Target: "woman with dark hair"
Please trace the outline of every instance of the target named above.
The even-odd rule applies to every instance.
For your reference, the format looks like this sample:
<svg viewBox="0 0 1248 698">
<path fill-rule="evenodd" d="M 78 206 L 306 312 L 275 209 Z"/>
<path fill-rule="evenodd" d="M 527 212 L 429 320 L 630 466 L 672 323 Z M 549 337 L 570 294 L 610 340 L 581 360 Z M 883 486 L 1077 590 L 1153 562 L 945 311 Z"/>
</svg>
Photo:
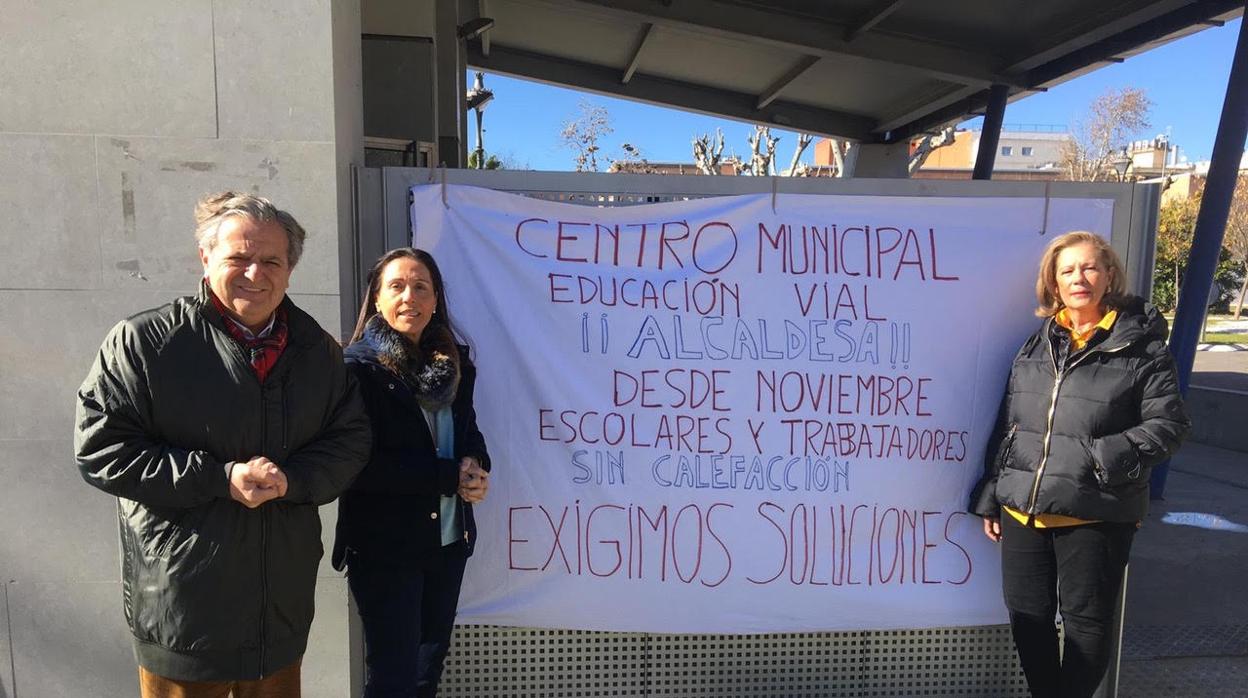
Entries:
<svg viewBox="0 0 1248 698">
<path fill-rule="evenodd" d="M 1156 309 L 1139 298 L 1125 294 L 1123 265 L 1106 240 L 1082 230 L 1059 236 L 1048 246 L 1041 261 L 1036 288 L 1042 327 L 1027 340 L 1014 359 L 1004 400 L 985 457 L 985 474 L 971 495 L 971 510 L 983 517 L 985 535 L 1001 545 L 1004 595 L 1014 639 L 1032 696 L 1075 698 L 1093 695 L 1106 672 L 1110 656 L 1113 618 L 1133 536 L 1148 507 L 1148 486 L 1151 467 L 1173 454 L 1191 427 L 1179 394 L 1173 361 L 1166 347 L 1167 323 Z M 1065 643 L 1060 649 L 1054 620 L 1060 604 Z"/>
<path fill-rule="evenodd" d="M 337 570 L 347 569 L 348 583 L 362 618 L 366 649 L 366 698 L 389 696 L 434 696 L 448 649 L 465 565 L 476 539 L 471 504 L 482 501 L 488 490 L 490 462 L 472 405 L 475 369 L 450 320 L 442 277 L 433 257 L 421 250 L 401 247 L 382 256 L 369 272 L 367 291 L 351 341 L 345 352 L 347 366 L 357 377 L 373 427 L 373 447 L 367 466 L 340 499 L 333 563 Z"/>
</svg>

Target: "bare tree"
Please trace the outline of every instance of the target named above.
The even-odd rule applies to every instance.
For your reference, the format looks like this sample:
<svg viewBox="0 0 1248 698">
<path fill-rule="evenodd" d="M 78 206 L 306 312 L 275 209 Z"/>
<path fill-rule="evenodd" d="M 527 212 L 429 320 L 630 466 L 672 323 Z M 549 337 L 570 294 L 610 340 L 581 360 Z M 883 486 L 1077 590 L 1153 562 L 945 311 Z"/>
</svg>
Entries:
<svg viewBox="0 0 1248 698">
<path fill-rule="evenodd" d="M 736 158 L 723 158 L 725 142 L 722 130 L 717 128 L 714 140 L 707 134 L 692 139 L 692 147 L 695 164 L 703 174 L 720 176 L 722 164 L 734 164 L 735 171 L 753 175 L 768 175 L 775 174 L 775 152 L 779 137 L 772 137 L 768 126 L 755 126 L 754 133 L 747 138 L 751 149 L 751 158 L 748 166 L 742 167 Z M 800 162 L 801 155 L 815 138 L 809 134 L 798 134 L 798 139 L 788 172 L 788 176 L 805 176 L 806 170 Z"/>
<path fill-rule="evenodd" d="M 751 155 L 747 164 L 733 158 L 724 159 L 722 155 L 725 145 L 722 130 L 717 130 L 714 141 L 706 134 L 692 140 L 694 160 L 699 170 L 705 174 L 721 174 L 721 164 L 727 162 L 736 163 L 738 173 L 760 176 L 776 174 L 775 161 L 776 145 L 780 139 L 771 135 L 769 127 L 757 124 L 748 139 Z M 950 126 L 937 133 L 928 135 L 917 143 L 909 161 L 909 170 L 911 174 L 920 167 L 932 151 L 955 142 L 956 132 L 955 127 Z M 802 155 L 814 140 L 812 134 L 800 133 L 786 175 L 799 177 L 828 171 L 810 167 L 801 161 Z M 827 140 L 831 152 L 833 177 L 847 177 L 846 161 L 854 145 L 851 141 L 832 138 Z"/>
<path fill-rule="evenodd" d="M 920 168 L 932 152 L 939 148 L 954 143 L 956 136 L 956 126 L 950 126 L 934 134 L 928 134 L 913 145 L 914 149 L 908 162 L 908 173 L 912 174 Z M 847 160 L 854 145 L 852 141 L 830 138 L 828 142 L 833 163 L 833 177 L 842 178 L 847 176 Z M 800 156 L 801 150 L 799 149 L 795 159 Z"/>
<path fill-rule="evenodd" d="M 938 133 L 926 135 L 913 146 L 908 165 L 908 174 L 912 175 L 920 169 L 930 154 L 935 150 L 941 147 L 952 144 L 956 138 L 956 126 L 950 125 Z"/>
<path fill-rule="evenodd" d="M 639 174 L 659 174 L 658 169 L 653 166 L 644 155 L 640 148 L 626 142 L 621 144 L 621 148 L 624 152 L 624 157 L 613 159 L 608 170 L 614 172 L 623 172 Z"/>
<path fill-rule="evenodd" d="M 771 136 L 769 126 L 755 125 L 754 132 L 748 139 L 751 149 L 751 159 L 747 171 L 750 175 L 761 176 L 774 175 L 774 162 L 776 146 L 780 138 Z"/>
<path fill-rule="evenodd" d="M 722 129 L 716 129 L 716 137 L 713 143 L 708 133 L 696 138 L 692 142 L 695 164 L 702 173 L 708 175 L 719 175 L 721 158 L 725 145 Z"/>
<path fill-rule="evenodd" d="M 575 118 L 565 122 L 559 136 L 564 146 L 575 152 L 575 172 L 599 171 L 600 139 L 613 132 L 608 111 L 604 108 L 583 100 L 579 105 L 579 113 Z"/>
<path fill-rule="evenodd" d="M 1248 175 L 1242 175 L 1238 178 L 1224 236 L 1224 246 L 1237 264 L 1241 267 L 1242 279 L 1235 310 L 1235 319 L 1240 319 L 1248 292 Z"/>
<path fill-rule="evenodd" d="M 790 176 L 804 176 L 806 170 L 803 166 L 799 171 L 800 159 L 805 150 L 814 139 L 813 135 L 805 133 L 799 133 L 793 156 L 787 174 Z"/>
<path fill-rule="evenodd" d="M 1131 137 L 1150 126 L 1149 117 L 1152 104 L 1143 88 L 1125 87 L 1120 89 L 1110 89 L 1095 98 L 1089 106 L 1086 114 L 1075 122 L 1070 138 L 1063 142 L 1061 147 L 1062 165 L 1069 180 L 1076 181 L 1100 181 L 1108 179 L 1113 170 L 1110 162 Z"/>
</svg>

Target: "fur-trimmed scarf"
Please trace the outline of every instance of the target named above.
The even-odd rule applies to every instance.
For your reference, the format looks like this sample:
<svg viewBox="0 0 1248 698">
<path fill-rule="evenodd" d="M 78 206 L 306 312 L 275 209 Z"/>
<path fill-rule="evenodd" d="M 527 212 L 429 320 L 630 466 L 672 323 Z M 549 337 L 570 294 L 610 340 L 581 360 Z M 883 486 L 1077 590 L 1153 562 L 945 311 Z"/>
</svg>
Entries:
<svg viewBox="0 0 1248 698">
<path fill-rule="evenodd" d="M 397 375 L 412 388 L 419 403 L 424 408 L 434 412 L 450 405 L 456 394 L 460 377 L 459 352 L 452 334 L 446 326 L 430 324 L 425 328 L 418 346 L 390 326 L 379 313 L 370 318 L 365 328 L 364 339 L 376 351 L 379 363 Z"/>
</svg>

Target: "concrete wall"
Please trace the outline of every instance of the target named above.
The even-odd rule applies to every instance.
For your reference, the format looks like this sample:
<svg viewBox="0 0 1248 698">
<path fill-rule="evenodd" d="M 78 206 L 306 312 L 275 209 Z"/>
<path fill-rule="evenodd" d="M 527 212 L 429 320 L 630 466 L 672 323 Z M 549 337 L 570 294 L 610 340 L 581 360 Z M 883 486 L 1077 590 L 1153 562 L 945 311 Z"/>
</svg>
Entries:
<svg viewBox="0 0 1248 698">
<path fill-rule="evenodd" d="M 1248 412 L 1248 394 L 1237 391 L 1191 385 L 1184 402 L 1193 423 L 1193 430 L 1190 436 L 1191 441 L 1224 449 L 1248 453 L 1248 431 L 1244 427 L 1244 419 Z"/>
<path fill-rule="evenodd" d="M 136 672 L 121 610 L 115 500 L 83 484 L 72 461 L 73 395 L 108 327 L 127 315 L 194 291 L 200 271 L 192 235 L 192 206 L 201 194 L 229 187 L 256 192 L 293 212 L 310 232 L 306 255 L 293 274 L 291 296 L 336 335 L 343 325 L 339 297 L 343 282 L 353 280 L 349 166 L 362 160 L 358 1 L 340 0 L 256 3 L 233 0 L 140 1 L 10 0 L 0 21 L 0 240 L 6 259 L 0 271 L 0 515 L 0 698 L 115 696 L 137 694 Z M 340 578 L 325 566 L 320 579 L 317 622 L 304 671 L 307 696 L 347 696 L 347 592 Z"/>
</svg>

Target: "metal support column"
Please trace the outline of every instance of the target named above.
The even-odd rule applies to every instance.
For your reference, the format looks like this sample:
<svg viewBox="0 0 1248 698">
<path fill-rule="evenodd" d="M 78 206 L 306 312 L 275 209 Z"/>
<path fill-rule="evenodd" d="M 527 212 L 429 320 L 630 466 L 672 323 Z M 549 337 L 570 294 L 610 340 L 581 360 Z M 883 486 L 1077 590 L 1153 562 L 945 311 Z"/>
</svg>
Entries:
<svg viewBox="0 0 1248 698">
<path fill-rule="evenodd" d="M 437 134 L 437 156 L 439 163 L 451 168 L 463 167 L 462 156 L 464 145 L 461 139 L 461 123 L 464 119 L 464 75 L 461 67 L 462 41 L 458 35 L 459 25 L 458 0 L 436 0 L 435 11 L 434 62 L 435 85 L 434 96 Z"/>
<path fill-rule="evenodd" d="M 991 85 L 988 105 L 984 119 L 979 146 L 974 168 L 972 179 L 977 180 L 987 180 L 991 179 L 1009 92 L 1008 85 Z"/>
<path fill-rule="evenodd" d="M 467 53 L 464 39 L 460 38 L 459 28 L 457 28 L 456 45 L 456 57 L 457 61 L 456 76 L 457 80 L 456 87 L 459 100 L 457 113 L 459 128 L 458 134 L 459 148 L 457 155 L 460 167 L 468 167 L 468 125 L 467 110 L 464 101 L 464 97 L 467 91 Z"/>
<path fill-rule="evenodd" d="M 1176 362 L 1180 390 L 1185 396 L 1188 389 L 1197 346 L 1233 197 L 1239 166 L 1248 132 L 1248 20 L 1241 24 L 1206 183 L 1197 220 L 1186 273 L 1182 284 L 1169 346 Z M 1158 500 L 1163 496 L 1168 470 L 1168 461 L 1154 469 L 1151 481 L 1151 497 Z"/>
</svg>

